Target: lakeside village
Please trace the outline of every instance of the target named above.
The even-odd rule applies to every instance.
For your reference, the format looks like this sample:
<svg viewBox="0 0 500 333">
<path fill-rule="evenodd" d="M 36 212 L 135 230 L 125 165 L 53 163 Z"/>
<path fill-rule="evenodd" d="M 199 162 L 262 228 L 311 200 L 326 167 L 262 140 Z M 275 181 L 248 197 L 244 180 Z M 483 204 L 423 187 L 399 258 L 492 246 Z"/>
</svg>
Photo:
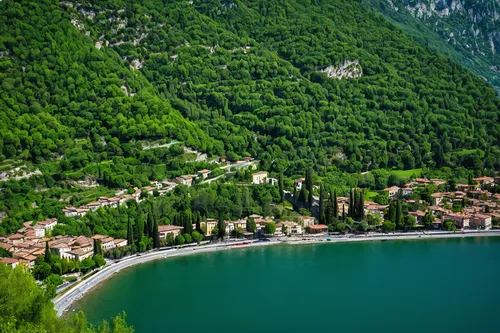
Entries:
<svg viewBox="0 0 500 333">
<path fill-rule="evenodd" d="M 331 233 L 341 234 L 345 233 L 388 232 L 398 229 L 412 229 L 460 230 L 471 229 L 488 230 L 500 220 L 500 194 L 489 190 L 500 184 L 500 177 L 484 177 L 474 178 L 472 184 L 456 184 L 453 191 L 445 191 L 448 186 L 445 180 L 437 179 L 415 178 L 401 187 L 393 186 L 385 189 L 381 192 L 386 194 L 387 204 L 383 204 L 364 200 L 362 195 L 356 195 L 359 189 L 352 189 L 349 197 L 337 197 L 335 192 L 322 200 L 318 196 L 301 197 L 305 187 L 311 187 L 312 182 L 308 182 L 307 177 L 295 180 L 294 194 L 286 191 L 287 199 L 294 204 L 294 209 L 308 207 L 318 218 L 311 216 L 298 216 L 288 221 L 254 214 L 235 221 L 224 220 L 225 235 L 231 235 L 243 238 L 266 237 L 293 237 L 300 239 L 307 237 L 323 237 Z M 34 223 L 28 222 L 14 234 L 0 238 L 0 248 L 5 257 L 0 257 L 0 262 L 11 266 L 24 265 L 33 270 L 38 258 L 47 258 L 46 251 L 50 250 L 50 256 L 56 256 L 63 262 L 78 263 L 60 271 L 74 271 L 79 268 L 82 262 L 89 261 L 98 253 L 110 257 L 113 250 L 127 247 L 129 242 L 125 239 L 115 239 L 106 235 L 82 236 L 51 236 L 51 230 L 59 223 L 55 217 L 47 220 Z M 210 170 L 201 170 L 195 175 L 186 175 L 178 177 L 173 181 L 150 181 L 150 186 L 119 191 L 115 197 L 102 197 L 79 208 L 70 206 L 63 209 L 64 215 L 68 217 L 79 217 L 104 207 L 116 208 L 131 200 L 139 202 L 149 197 L 163 196 L 180 184 L 190 186 L 197 180 L 202 182 L 209 180 Z M 184 227 L 176 225 L 158 225 L 157 230 L 161 245 L 174 245 L 165 241 L 168 239 L 176 241 L 179 235 L 184 234 Z M 220 220 L 207 218 L 198 225 L 192 224 L 193 230 L 200 230 L 204 237 L 213 239 L 219 236 Z M 277 185 L 278 180 L 268 177 L 267 171 L 257 171 L 252 173 L 252 185 L 268 184 Z M 418 191 L 427 195 L 426 200 L 411 200 L 412 195 Z M 332 215 L 337 225 L 332 225 L 329 211 L 333 208 L 336 212 Z M 429 194 L 430 184 L 436 190 Z M 249 169 L 255 169 L 255 164 L 250 163 Z M 402 203 L 405 203 L 406 211 L 402 211 Z"/>
</svg>

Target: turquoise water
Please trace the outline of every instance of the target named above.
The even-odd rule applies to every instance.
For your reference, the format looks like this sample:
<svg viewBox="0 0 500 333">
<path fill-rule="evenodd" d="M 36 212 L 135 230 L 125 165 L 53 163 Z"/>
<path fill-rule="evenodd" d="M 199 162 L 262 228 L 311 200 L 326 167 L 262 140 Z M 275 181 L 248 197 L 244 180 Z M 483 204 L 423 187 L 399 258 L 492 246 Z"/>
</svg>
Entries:
<svg viewBox="0 0 500 333">
<path fill-rule="evenodd" d="M 83 309 L 91 322 L 98 323 L 115 315 L 123 310 L 127 312 L 127 321 L 134 326 L 138 333 L 155 332 L 406 332 L 500 332 L 497 321 L 500 305 L 500 237 L 479 237 L 460 239 L 326 244 L 291 246 L 283 245 L 257 248 L 239 249 L 152 262 L 123 271 L 93 291 L 76 305 L 76 309 Z"/>
</svg>

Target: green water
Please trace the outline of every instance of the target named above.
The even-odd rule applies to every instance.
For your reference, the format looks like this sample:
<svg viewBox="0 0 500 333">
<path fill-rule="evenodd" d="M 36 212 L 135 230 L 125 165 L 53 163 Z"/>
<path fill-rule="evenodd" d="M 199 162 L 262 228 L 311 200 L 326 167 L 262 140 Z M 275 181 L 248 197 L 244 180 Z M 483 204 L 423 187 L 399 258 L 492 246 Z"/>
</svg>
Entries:
<svg viewBox="0 0 500 333">
<path fill-rule="evenodd" d="M 129 323 L 133 325 L 138 333 L 155 332 L 407 332 L 500 332 L 497 322 L 500 311 L 500 237 L 479 237 L 475 238 L 423 241 L 398 241 L 288 246 L 283 245 L 258 248 L 238 249 L 153 262 L 129 269 L 110 279 L 79 302 L 76 307 L 85 311 L 90 321 L 96 323 L 109 318 L 125 309 Z"/>
</svg>

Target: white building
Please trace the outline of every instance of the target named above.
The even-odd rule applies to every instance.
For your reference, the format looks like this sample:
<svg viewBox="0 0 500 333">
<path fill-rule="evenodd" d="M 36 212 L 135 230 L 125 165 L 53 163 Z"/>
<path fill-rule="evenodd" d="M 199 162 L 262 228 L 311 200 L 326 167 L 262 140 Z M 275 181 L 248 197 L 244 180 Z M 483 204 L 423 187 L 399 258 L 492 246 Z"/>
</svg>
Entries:
<svg viewBox="0 0 500 333">
<path fill-rule="evenodd" d="M 252 183 L 255 184 L 265 184 L 267 180 L 268 176 L 268 172 L 264 171 L 260 171 L 253 174 L 252 175 Z"/>
</svg>

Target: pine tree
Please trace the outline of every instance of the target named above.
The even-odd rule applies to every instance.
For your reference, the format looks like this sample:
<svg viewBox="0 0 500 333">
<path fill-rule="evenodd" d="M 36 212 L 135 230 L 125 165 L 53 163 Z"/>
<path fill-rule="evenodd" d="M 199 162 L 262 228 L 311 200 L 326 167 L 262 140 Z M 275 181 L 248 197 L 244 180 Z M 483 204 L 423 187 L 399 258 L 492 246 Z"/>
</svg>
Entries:
<svg viewBox="0 0 500 333">
<path fill-rule="evenodd" d="M 51 262 L 51 255 L 49 246 L 49 242 L 47 241 L 46 240 L 45 248 L 45 252 L 44 259 L 45 263 L 46 263 L 50 264 Z"/>
<path fill-rule="evenodd" d="M 134 239 L 133 236 L 133 231 L 132 224 L 130 216 L 128 218 L 127 235 L 127 239 L 128 245 L 129 245 L 133 244 Z"/>
<path fill-rule="evenodd" d="M 153 238 L 153 248 L 159 248 L 160 246 L 160 240 L 158 228 L 158 223 L 156 218 L 155 218 L 153 223 L 153 230 L 152 234 Z"/>
</svg>

